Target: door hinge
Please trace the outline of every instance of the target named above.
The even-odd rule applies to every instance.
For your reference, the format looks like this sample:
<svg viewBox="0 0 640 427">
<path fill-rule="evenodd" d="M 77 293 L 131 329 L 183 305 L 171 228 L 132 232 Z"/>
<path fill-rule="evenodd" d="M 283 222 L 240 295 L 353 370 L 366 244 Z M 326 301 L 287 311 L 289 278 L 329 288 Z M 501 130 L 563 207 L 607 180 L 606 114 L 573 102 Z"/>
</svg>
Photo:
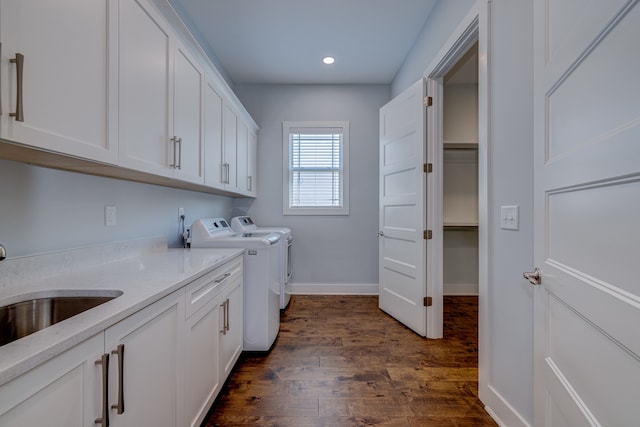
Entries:
<svg viewBox="0 0 640 427">
<path fill-rule="evenodd" d="M 424 306 L 427 307 L 431 307 L 432 305 L 432 297 L 426 296 L 428 297 L 424 297 L 423 302 Z"/>
<path fill-rule="evenodd" d="M 424 173 L 432 173 L 433 169 L 433 164 L 431 163 L 425 163 L 424 166 Z"/>
<path fill-rule="evenodd" d="M 432 239 L 432 230 L 424 230 L 424 239 L 427 240 Z"/>
<path fill-rule="evenodd" d="M 428 107 L 433 105 L 433 99 L 431 96 L 427 96 L 423 98 L 423 103 L 425 107 Z"/>
</svg>

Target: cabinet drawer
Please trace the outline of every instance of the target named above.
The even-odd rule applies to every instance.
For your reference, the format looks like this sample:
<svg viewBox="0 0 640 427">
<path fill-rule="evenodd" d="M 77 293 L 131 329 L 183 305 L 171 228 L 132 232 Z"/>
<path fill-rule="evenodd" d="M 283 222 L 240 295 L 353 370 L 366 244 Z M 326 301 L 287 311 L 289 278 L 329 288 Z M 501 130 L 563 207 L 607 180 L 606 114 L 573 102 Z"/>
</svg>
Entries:
<svg viewBox="0 0 640 427">
<path fill-rule="evenodd" d="M 190 318 L 196 312 L 219 294 L 224 285 L 233 281 L 242 275 L 243 261 L 243 257 L 237 257 L 198 279 L 186 286 L 186 319 Z"/>
</svg>

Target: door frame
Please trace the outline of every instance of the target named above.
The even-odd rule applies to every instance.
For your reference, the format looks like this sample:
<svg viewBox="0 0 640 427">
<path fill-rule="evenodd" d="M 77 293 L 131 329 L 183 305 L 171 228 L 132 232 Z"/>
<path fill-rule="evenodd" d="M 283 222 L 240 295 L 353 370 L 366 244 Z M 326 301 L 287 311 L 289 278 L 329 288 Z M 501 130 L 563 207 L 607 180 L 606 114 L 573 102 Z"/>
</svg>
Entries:
<svg viewBox="0 0 640 427">
<path fill-rule="evenodd" d="M 490 0 L 478 0 L 450 36 L 423 75 L 427 80 L 427 94 L 442 100 L 444 75 L 450 70 L 475 42 L 478 42 L 478 187 L 479 213 L 478 221 L 479 277 L 479 350 L 478 377 L 480 397 L 485 404 L 492 399 L 491 395 L 495 394 L 489 386 L 491 351 L 489 329 L 489 285 L 491 276 L 490 263 L 490 247 L 489 220 L 492 214 L 489 180 L 490 162 L 490 123 L 491 115 L 489 98 L 490 88 Z M 433 246 L 440 249 L 427 253 L 427 282 L 433 284 L 433 297 L 442 298 L 443 288 L 442 254 L 443 248 L 443 232 L 442 203 L 427 203 L 427 228 L 433 230 Z M 443 165 L 443 151 L 442 144 L 433 142 L 442 140 L 444 115 L 442 102 L 434 102 L 434 108 L 427 109 L 427 158 L 439 165 Z M 438 168 L 426 190 L 430 200 L 442 200 L 443 179 L 442 168 Z M 428 337 L 430 328 L 438 328 L 442 331 L 442 303 L 440 309 L 431 311 L 428 315 Z"/>
</svg>

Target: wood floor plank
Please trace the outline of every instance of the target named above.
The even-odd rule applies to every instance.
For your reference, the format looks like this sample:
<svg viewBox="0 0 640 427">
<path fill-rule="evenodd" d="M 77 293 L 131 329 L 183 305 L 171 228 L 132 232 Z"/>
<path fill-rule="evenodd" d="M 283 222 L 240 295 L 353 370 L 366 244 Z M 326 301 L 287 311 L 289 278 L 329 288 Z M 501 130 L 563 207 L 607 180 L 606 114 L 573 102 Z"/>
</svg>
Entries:
<svg viewBox="0 0 640 427">
<path fill-rule="evenodd" d="M 477 297 L 445 297 L 444 324 L 444 340 L 426 340 L 378 309 L 376 296 L 293 296 L 289 307 L 282 315 L 279 336 L 269 354 L 243 354 L 202 426 L 241 426 L 318 427 L 382 426 L 397 427 L 430 426 L 444 427 L 496 426 L 478 398 L 477 371 Z"/>
</svg>

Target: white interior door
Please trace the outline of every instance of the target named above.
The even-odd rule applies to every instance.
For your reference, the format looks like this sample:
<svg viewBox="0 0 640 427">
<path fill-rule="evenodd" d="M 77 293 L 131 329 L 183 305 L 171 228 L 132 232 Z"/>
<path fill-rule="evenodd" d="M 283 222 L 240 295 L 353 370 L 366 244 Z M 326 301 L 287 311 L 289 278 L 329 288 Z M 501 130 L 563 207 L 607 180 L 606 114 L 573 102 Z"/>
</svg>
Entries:
<svg viewBox="0 0 640 427">
<path fill-rule="evenodd" d="M 380 109 L 379 231 L 379 307 L 422 336 L 426 336 L 426 308 L 424 302 L 427 292 L 426 274 L 425 205 L 425 112 L 423 101 L 426 92 L 425 84 L 422 79 Z"/>
<path fill-rule="evenodd" d="M 535 263 L 541 270 L 541 286 L 535 286 L 534 334 L 535 340 L 535 426 L 637 426 L 640 418 L 640 284 L 635 272 L 639 259 L 640 231 L 640 117 L 640 56 L 637 49 L 640 36 L 640 7 L 637 0 L 588 1 L 588 5 L 575 1 L 535 1 L 535 87 L 534 91 L 535 131 Z"/>
</svg>

